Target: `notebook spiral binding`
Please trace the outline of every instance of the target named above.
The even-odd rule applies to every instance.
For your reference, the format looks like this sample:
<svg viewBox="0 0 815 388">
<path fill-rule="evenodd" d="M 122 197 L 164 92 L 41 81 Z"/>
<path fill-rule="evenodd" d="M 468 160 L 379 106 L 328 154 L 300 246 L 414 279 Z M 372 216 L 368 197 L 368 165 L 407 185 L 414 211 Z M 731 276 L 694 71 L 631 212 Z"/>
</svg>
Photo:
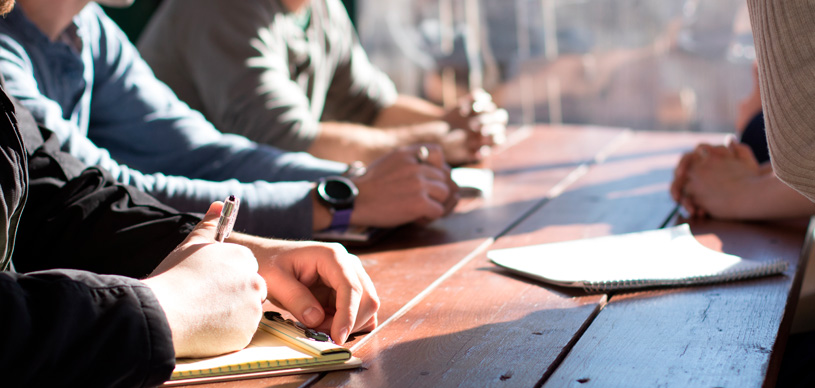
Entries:
<svg viewBox="0 0 815 388">
<path fill-rule="evenodd" d="M 788 267 L 788 263 L 781 260 L 775 260 L 762 264 L 761 266 L 747 269 L 736 269 L 717 274 L 702 276 L 697 276 L 680 279 L 661 279 L 641 280 L 635 279 L 595 282 L 584 282 L 582 285 L 584 291 L 588 293 L 596 293 L 637 288 L 684 285 L 699 285 L 733 281 L 765 276 L 784 272 Z"/>
</svg>

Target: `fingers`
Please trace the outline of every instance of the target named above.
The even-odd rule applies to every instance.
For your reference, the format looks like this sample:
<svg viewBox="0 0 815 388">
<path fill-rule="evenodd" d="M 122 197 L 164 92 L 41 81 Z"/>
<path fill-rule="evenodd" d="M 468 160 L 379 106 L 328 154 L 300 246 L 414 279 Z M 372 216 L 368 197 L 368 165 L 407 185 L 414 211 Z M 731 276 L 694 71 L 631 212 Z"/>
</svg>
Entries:
<svg viewBox="0 0 815 388">
<path fill-rule="evenodd" d="M 269 291 L 270 300 L 292 313 L 296 319 L 313 328 L 329 331 L 335 342 L 343 344 L 351 333 L 362 330 L 370 330 L 377 325 L 376 314 L 379 308 L 379 301 L 373 283 L 357 257 L 350 254 L 339 244 L 305 243 L 303 247 L 291 250 L 274 258 L 274 264 L 279 270 L 271 271 L 266 275 L 268 283 L 274 286 Z"/>
<path fill-rule="evenodd" d="M 372 282 L 363 268 L 359 259 L 355 256 L 346 253 L 339 256 L 337 260 L 329 263 L 337 265 L 327 270 L 325 276 L 321 271 L 321 277 L 324 277 L 326 284 L 336 291 L 336 312 L 333 317 L 331 328 L 332 337 L 339 343 L 344 343 L 352 332 L 368 329 L 372 329 L 371 324 L 376 325 L 376 312 L 379 307 L 379 300 Z"/>
<path fill-rule="evenodd" d="M 257 270 L 255 270 L 251 280 L 253 287 L 257 292 L 258 297 L 261 303 L 261 304 L 267 300 L 268 292 L 268 288 L 265 279 L 257 273 Z M 260 314 L 262 314 L 262 305 Z"/>
<path fill-rule="evenodd" d="M 215 242 L 215 237 L 217 225 L 223 205 L 219 200 L 211 204 L 202 221 L 194 228 L 185 241 L 187 243 L 206 243 Z"/>
<path fill-rule="evenodd" d="M 275 301 L 283 308 L 287 310 L 293 314 L 295 318 L 309 327 L 316 327 L 322 323 L 325 318 L 325 311 L 309 289 L 295 277 L 293 276 L 292 271 L 286 270 L 281 271 L 273 271 L 266 275 L 268 283 L 275 285 L 268 290 L 268 299 Z"/>
<path fill-rule="evenodd" d="M 429 166 L 422 166 L 423 183 L 421 188 L 427 200 L 422 210 L 423 215 L 422 219 L 436 219 L 450 213 L 458 202 L 459 196 L 459 188 L 452 179 L 449 172 L 436 169 Z"/>
<path fill-rule="evenodd" d="M 458 105 L 459 115 L 463 117 L 468 117 L 486 112 L 494 111 L 497 107 L 493 101 L 491 95 L 483 89 L 475 89 L 469 94 L 461 98 Z"/>
<path fill-rule="evenodd" d="M 498 124 L 505 126 L 508 122 L 508 113 L 505 109 L 501 108 L 496 108 L 495 110 L 484 112 L 477 115 L 470 119 L 471 126 L 478 127 Z"/>
<path fill-rule="evenodd" d="M 687 179 L 687 173 L 693 158 L 696 156 L 692 151 L 691 153 L 685 153 L 681 158 L 674 171 L 674 179 L 671 185 L 670 191 L 671 195 L 675 202 L 679 203 L 681 199 L 683 190 Z"/>
<path fill-rule="evenodd" d="M 725 136 L 724 143 L 725 147 L 727 147 L 732 153 L 734 145 L 738 144 L 739 143 L 736 137 L 732 134 L 729 134 Z"/>
<path fill-rule="evenodd" d="M 757 166 L 758 162 L 752 150 L 748 145 L 740 143 L 735 143 L 732 147 L 733 152 L 736 157 L 740 160 L 744 162 L 748 162 Z"/>
<path fill-rule="evenodd" d="M 504 109 L 498 109 L 494 111 L 480 114 L 470 119 L 469 124 L 471 129 L 481 135 L 484 139 L 483 145 L 490 145 L 499 144 L 503 142 L 505 138 L 506 127 L 508 122 L 508 112 Z"/>
<path fill-rule="evenodd" d="M 436 145 L 420 146 L 418 153 L 423 154 L 422 148 L 428 151 L 426 157 L 416 159 L 423 159 L 425 163 L 420 168 L 420 175 L 423 176 L 421 189 L 428 201 L 425 205 L 423 210 L 424 218 L 430 218 L 434 219 L 449 213 L 458 201 L 458 187 L 452 180 L 450 173 L 450 169 L 444 161 L 444 156 L 440 147 Z"/>
<path fill-rule="evenodd" d="M 700 144 L 697 148 L 697 152 L 701 156 L 700 161 L 706 160 L 709 156 L 720 157 L 730 157 L 734 156 L 734 155 L 731 149 L 728 145 L 720 145 Z"/>
<path fill-rule="evenodd" d="M 691 197 L 686 195 L 682 197 L 681 202 L 681 206 L 686 209 L 686 210 L 691 217 L 694 217 L 697 210 L 696 207 L 691 199 Z"/>
<path fill-rule="evenodd" d="M 469 118 L 467 131 L 468 135 L 467 144 L 468 148 L 472 154 L 471 157 L 474 161 L 480 159 L 479 151 L 484 147 L 490 147 L 504 142 L 506 137 L 506 127 L 508 120 L 508 114 L 506 110 L 494 108 L 493 110 L 483 112 L 475 115 Z"/>
<path fill-rule="evenodd" d="M 457 204 L 460 199 L 459 187 L 451 180 L 452 185 L 455 186 L 451 191 L 452 194 L 448 196 L 447 200 L 443 204 L 443 212 L 442 216 L 445 216 L 451 213 L 455 208 Z"/>
<path fill-rule="evenodd" d="M 421 152 L 422 148 L 426 149 L 428 153 L 425 159 L 425 164 L 428 164 L 444 171 L 449 171 L 449 167 L 446 163 L 442 149 L 438 144 L 427 144 L 419 146 L 415 152 Z M 414 146 L 415 149 L 418 146 Z"/>
<path fill-rule="evenodd" d="M 354 262 L 356 270 L 363 288 L 363 294 L 362 299 L 363 303 L 358 310 L 358 318 L 356 321 L 357 326 L 352 332 L 367 331 L 375 329 L 378 324 L 377 312 L 380 306 L 380 301 L 372 280 L 365 270 L 360 260 L 355 256 Z"/>
<path fill-rule="evenodd" d="M 344 343 L 356 325 L 357 317 L 362 296 L 362 286 L 353 284 L 341 284 L 332 286 L 336 292 L 336 311 L 333 317 L 331 329 L 331 334 L 335 341 L 339 343 Z M 346 272 L 344 281 L 352 279 Z"/>
</svg>

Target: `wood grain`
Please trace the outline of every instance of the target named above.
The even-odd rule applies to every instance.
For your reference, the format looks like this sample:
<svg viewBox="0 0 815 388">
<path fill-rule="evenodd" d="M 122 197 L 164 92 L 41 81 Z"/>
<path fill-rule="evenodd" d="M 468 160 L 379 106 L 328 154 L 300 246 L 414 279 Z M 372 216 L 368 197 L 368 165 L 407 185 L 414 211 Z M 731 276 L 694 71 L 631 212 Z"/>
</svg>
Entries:
<svg viewBox="0 0 815 388">
<path fill-rule="evenodd" d="M 385 321 L 424 291 L 429 286 L 482 246 L 504 232 L 519 219 L 535 209 L 547 200 L 549 191 L 578 167 L 594 163 L 594 157 L 626 132 L 622 129 L 608 128 L 587 128 L 538 126 L 533 129 L 520 129 L 511 134 L 508 145 L 500 149 L 481 165 L 495 171 L 495 182 L 492 196 L 488 198 L 474 198 L 462 201 L 454 213 L 427 226 L 407 226 L 399 229 L 375 246 L 363 249 L 351 249 L 352 253 L 358 254 L 376 287 L 382 303 L 379 314 L 380 323 Z M 251 386 L 266 386 L 280 384 L 309 384 L 317 375 L 303 375 L 301 381 L 291 377 L 270 378 L 251 380 Z M 351 337 L 348 346 L 352 346 L 363 336 Z"/>
<path fill-rule="evenodd" d="M 806 225 L 732 223 L 707 221 L 692 223 L 692 229 L 702 243 L 710 248 L 742 256 L 746 259 L 763 261 L 781 257 L 789 262 L 790 267 L 784 275 L 727 284 L 648 291 L 613 296 L 562 364 L 543 387 L 581 386 L 590 387 L 642 387 L 665 386 L 690 387 L 756 387 L 773 385 L 775 373 L 771 368 L 773 350 L 780 352 L 790 324 L 790 309 L 794 307 L 800 285 L 800 277 L 797 268 Z"/>
<path fill-rule="evenodd" d="M 782 351 L 801 273 L 796 271 L 803 234 L 802 223 L 750 224 L 695 222 L 692 227 L 699 240 L 709 247 L 760 261 L 779 254 L 792 264 L 785 276 L 715 286 L 652 290 L 610 296 L 547 286 L 507 273 L 486 261 L 486 250 L 655 229 L 672 222 L 675 206 L 667 192 L 677 158 L 701 141 L 721 143 L 721 134 L 665 133 L 589 127 L 538 127 L 533 130 L 516 132 L 515 142 L 483 162 L 496 173 L 493 197 L 462 200 L 453 215 L 426 226 L 405 226 L 373 248 L 355 249 L 373 280 L 381 298 L 380 327 L 370 334 L 357 336 L 348 344 L 365 363 L 360 370 L 242 381 L 217 385 L 252 387 L 279 385 L 311 387 L 540 386 L 618 387 L 645 386 L 757 386 L 773 382 L 777 365 L 771 354 Z"/>
<path fill-rule="evenodd" d="M 580 291 L 547 287 L 507 274 L 488 263 L 484 252 L 479 252 L 472 261 L 443 282 L 412 309 L 374 334 L 354 352 L 364 359 L 367 370 L 355 373 L 333 372 L 318 382 L 316 387 L 331 386 L 534 386 L 556 366 L 604 303 L 605 295 L 587 295 Z M 615 233 L 659 227 L 673 213 L 674 205 L 665 191 L 672 175 L 672 168 L 682 151 L 694 145 L 700 138 L 692 136 L 677 138 L 676 134 L 643 136 L 631 133 L 582 172 L 577 165 L 573 173 L 579 175 L 559 196 L 549 197 L 544 204 L 489 248 L 509 247 L 542 242 L 581 238 L 587 235 Z"/>
<path fill-rule="evenodd" d="M 496 172 L 492 198 L 478 198 L 462 203 L 455 213 L 425 227 L 411 226 L 399 230 L 380 245 L 364 250 L 351 250 L 359 256 L 377 288 L 382 304 L 379 315 L 380 322 L 385 321 L 440 277 L 481 246 L 503 233 L 513 224 L 548 200 L 552 188 L 562 181 L 579 166 L 593 163 L 594 156 L 623 134 L 624 130 L 604 128 L 538 127 L 524 135 L 511 146 L 492 156 L 485 164 Z"/>
</svg>

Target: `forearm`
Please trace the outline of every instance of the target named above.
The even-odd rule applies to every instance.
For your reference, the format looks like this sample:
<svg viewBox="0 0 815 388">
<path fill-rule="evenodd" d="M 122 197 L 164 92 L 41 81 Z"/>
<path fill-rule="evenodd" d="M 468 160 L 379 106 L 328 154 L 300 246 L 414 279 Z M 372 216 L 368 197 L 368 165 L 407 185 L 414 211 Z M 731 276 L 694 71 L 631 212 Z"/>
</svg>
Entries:
<svg viewBox="0 0 815 388">
<path fill-rule="evenodd" d="M 255 255 L 257 257 L 276 254 L 290 247 L 297 245 L 300 242 L 290 240 L 260 237 L 255 235 L 244 233 L 236 232 L 231 234 L 226 240 L 226 242 L 242 245 L 250 249 Z"/>
<path fill-rule="evenodd" d="M 301 239 L 310 238 L 314 229 L 312 225 L 313 206 L 311 196 L 315 184 L 305 181 L 272 183 L 261 181 L 250 183 L 241 183 L 233 180 L 225 182 L 199 182 L 203 186 L 196 192 L 183 191 L 183 186 L 175 191 L 173 186 L 165 187 L 157 198 L 181 211 L 200 211 L 207 208 L 213 201 L 222 201 L 231 194 L 241 198 L 241 216 L 237 218 L 235 230 L 268 237 Z"/>
<path fill-rule="evenodd" d="M 437 121 L 417 124 L 407 124 L 386 128 L 380 128 L 370 127 L 358 124 L 327 122 L 321 124 L 320 135 L 310 147 L 308 152 L 317 157 L 349 163 L 355 161 L 361 161 L 368 164 L 388 153 L 400 146 L 421 143 L 440 143 L 443 137 L 448 131 L 448 127 L 445 123 Z"/>
<path fill-rule="evenodd" d="M 432 121 L 442 120 L 445 114 L 444 109 L 425 100 L 415 97 L 403 95 L 399 96 L 394 104 L 381 110 L 377 116 L 373 124 L 374 127 L 391 127 L 425 123 Z"/>
<path fill-rule="evenodd" d="M 812 77 L 815 66 L 815 42 L 812 38 L 815 33 L 812 27 L 812 20 L 815 15 L 815 7 L 812 2 L 801 0 L 774 1 L 766 0 L 749 0 L 750 13 L 756 46 L 761 93 L 771 157 L 776 173 L 780 179 L 811 199 L 815 199 L 815 160 L 812 156 L 815 151 L 815 132 L 810 128 L 815 119 L 815 110 L 811 107 L 815 100 L 815 82 Z"/>
<path fill-rule="evenodd" d="M 752 184 L 754 189 L 742 192 L 740 199 L 735 199 L 740 205 L 742 218 L 748 220 L 761 220 L 806 217 L 815 215 L 815 203 L 782 182 L 773 173 L 760 175 Z"/>
</svg>

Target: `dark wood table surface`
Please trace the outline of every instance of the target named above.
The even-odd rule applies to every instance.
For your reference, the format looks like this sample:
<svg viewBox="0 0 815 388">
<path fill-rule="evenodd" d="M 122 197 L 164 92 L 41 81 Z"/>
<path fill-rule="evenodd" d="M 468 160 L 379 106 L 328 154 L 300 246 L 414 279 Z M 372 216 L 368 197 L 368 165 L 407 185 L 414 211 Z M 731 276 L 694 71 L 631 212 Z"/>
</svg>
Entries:
<svg viewBox="0 0 815 388">
<path fill-rule="evenodd" d="M 426 227 L 404 226 L 372 248 L 350 250 L 359 256 L 373 280 L 382 301 L 379 326 L 374 332 L 356 336 L 347 344 L 364 363 L 358 370 L 234 381 L 207 385 L 237 387 L 407 387 L 484 386 L 517 387 L 654 387 L 756 387 L 773 385 L 794 312 L 809 244 L 805 244 L 808 220 L 767 223 L 742 223 L 701 220 L 689 221 L 694 235 L 707 247 L 753 260 L 785 259 L 791 264 L 784 275 L 733 283 L 610 294 L 595 294 L 540 284 L 508 273 L 487 262 L 486 250 L 656 229 L 682 221 L 667 191 L 678 157 L 701 141 L 721 143 L 723 134 L 649 132 L 597 127 L 538 126 L 511 131 L 508 142 L 482 164 L 496 173 L 492 197 L 463 199 L 453 214 Z"/>
</svg>

